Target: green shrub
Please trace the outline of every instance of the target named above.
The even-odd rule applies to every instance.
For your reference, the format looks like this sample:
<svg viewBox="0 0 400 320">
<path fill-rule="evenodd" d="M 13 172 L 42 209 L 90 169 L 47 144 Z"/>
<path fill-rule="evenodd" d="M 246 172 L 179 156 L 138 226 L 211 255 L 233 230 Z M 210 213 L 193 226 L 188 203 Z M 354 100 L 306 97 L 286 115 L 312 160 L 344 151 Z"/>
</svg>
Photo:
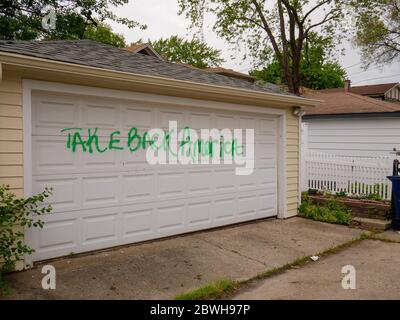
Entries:
<svg viewBox="0 0 400 320">
<path fill-rule="evenodd" d="M 31 254 L 34 250 L 28 246 L 23 241 L 23 233 L 19 229 L 26 227 L 43 227 L 43 222 L 32 217 L 34 215 L 40 215 L 52 212 L 52 207 L 43 205 L 44 200 L 51 195 L 51 190 L 47 188 L 41 193 L 27 198 L 17 198 L 10 190 L 9 185 L 0 185 L 0 295 L 5 292 L 5 284 L 2 278 L 2 274 L 13 270 L 17 262 L 23 260 L 25 254 Z"/>
<path fill-rule="evenodd" d="M 309 200 L 302 202 L 298 210 L 300 215 L 313 220 L 326 222 L 338 224 L 348 225 L 352 222 L 351 215 L 351 209 L 346 207 L 338 202 L 334 200 L 327 201 L 325 206 L 323 206 L 316 204 Z"/>
<path fill-rule="evenodd" d="M 314 189 L 310 188 L 307 190 L 307 194 L 310 195 L 314 195 L 318 194 L 318 189 Z"/>
<path fill-rule="evenodd" d="M 336 192 L 335 197 L 341 197 L 339 198 L 346 197 L 347 197 L 347 195 L 346 191 L 339 191 L 341 192 Z"/>
</svg>

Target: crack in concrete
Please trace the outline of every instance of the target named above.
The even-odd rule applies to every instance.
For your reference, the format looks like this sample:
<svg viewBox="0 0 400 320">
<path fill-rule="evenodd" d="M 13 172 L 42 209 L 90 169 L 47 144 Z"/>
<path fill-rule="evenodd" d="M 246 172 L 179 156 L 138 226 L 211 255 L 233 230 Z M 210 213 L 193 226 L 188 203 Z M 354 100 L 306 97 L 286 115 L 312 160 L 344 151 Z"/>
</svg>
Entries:
<svg viewBox="0 0 400 320">
<path fill-rule="evenodd" d="M 216 243 L 214 243 L 203 238 L 200 238 L 196 237 L 196 239 L 200 240 L 206 243 L 218 248 L 222 250 L 236 254 L 248 260 L 262 264 L 265 267 L 269 266 L 268 265 L 262 261 L 259 260 L 248 256 L 243 254 L 240 252 L 232 249 L 226 248 Z"/>
</svg>

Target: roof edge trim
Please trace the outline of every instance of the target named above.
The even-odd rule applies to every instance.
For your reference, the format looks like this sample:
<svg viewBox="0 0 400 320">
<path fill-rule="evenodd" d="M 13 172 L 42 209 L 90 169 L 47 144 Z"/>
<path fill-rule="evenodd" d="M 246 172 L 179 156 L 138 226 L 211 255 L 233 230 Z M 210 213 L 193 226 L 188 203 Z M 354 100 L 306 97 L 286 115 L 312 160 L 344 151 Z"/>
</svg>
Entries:
<svg viewBox="0 0 400 320">
<path fill-rule="evenodd" d="M 126 72 L 100 68 L 48 59 L 33 57 L 19 54 L 4 52 L 0 52 L 0 63 L 7 65 L 25 68 L 30 68 L 48 71 L 63 72 L 88 77 L 107 79 L 113 79 L 135 83 L 154 85 L 169 88 L 176 88 L 178 85 L 180 90 L 185 91 L 190 91 L 202 93 L 212 93 L 224 95 L 228 95 L 232 97 L 240 97 L 275 103 L 286 106 L 297 106 L 307 108 L 312 108 L 317 106 L 323 101 L 293 96 L 285 95 L 276 93 L 262 92 L 232 87 L 214 85 L 174 79 L 163 77 Z"/>
</svg>

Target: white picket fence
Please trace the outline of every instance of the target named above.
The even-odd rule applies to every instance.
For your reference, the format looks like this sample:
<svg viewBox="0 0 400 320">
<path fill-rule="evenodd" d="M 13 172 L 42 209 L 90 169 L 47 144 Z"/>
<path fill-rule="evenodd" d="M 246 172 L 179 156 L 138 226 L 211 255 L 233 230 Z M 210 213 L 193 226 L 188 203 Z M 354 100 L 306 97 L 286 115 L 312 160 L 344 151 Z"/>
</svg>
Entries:
<svg viewBox="0 0 400 320">
<path fill-rule="evenodd" d="M 392 174 L 392 163 L 395 158 L 391 156 L 385 156 L 372 158 L 363 158 L 343 156 L 316 152 L 307 150 L 302 153 L 302 177 L 301 179 L 302 191 L 306 191 L 309 189 L 326 190 L 332 193 L 343 192 L 350 194 L 362 196 L 372 194 L 376 194 L 385 199 L 390 199 L 391 195 L 391 183 L 386 177 Z"/>
</svg>

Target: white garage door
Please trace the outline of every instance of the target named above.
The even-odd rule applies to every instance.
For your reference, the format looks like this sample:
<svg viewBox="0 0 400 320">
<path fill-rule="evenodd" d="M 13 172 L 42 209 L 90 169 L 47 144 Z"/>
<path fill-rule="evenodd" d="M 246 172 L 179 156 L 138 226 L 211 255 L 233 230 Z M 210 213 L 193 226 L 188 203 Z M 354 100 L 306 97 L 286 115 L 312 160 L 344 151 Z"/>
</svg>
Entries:
<svg viewBox="0 0 400 320">
<path fill-rule="evenodd" d="M 125 244 L 276 215 L 277 211 L 277 144 L 278 118 L 261 114 L 177 107 L 150 103 L 69 95 L 35 93 L 32 98 L 32 189 L 34 193 L 41 192 L 45 186 L 53 188 L 53 195 L 50 200 L 55 213 L 41 217 L 45 224 L 42 230 L 29 230 L 28 242 L 36 251 L 33 256 L 34 261 Z M 110 133 L 116 130 L 120 131 L 120 146 L 126 145 L 128 131 L 135 126 L 141 134 L 153 127 L 168 129 L 168 120 L 177 120 L 178 128 L 187 126 L 197 130 L 201 128 L 254 128 L 256 141 L 255 150 L 255 169 L 253 174 L 245 176 L 235 175 L 235 165 L 163 165 L 151 166 L 145 160 L 145 152 L 142 148 L 133 153 L 126 149 L 103 152 L 84 152 L 78 144 L 76 153 L 67 148 L 67 133 L 60 130 L 67 128 L 82 128 L 82 136 L 87 136 L 87 128 L 98 129 L 100 147 L 108 145 Z"/>
</svg>

